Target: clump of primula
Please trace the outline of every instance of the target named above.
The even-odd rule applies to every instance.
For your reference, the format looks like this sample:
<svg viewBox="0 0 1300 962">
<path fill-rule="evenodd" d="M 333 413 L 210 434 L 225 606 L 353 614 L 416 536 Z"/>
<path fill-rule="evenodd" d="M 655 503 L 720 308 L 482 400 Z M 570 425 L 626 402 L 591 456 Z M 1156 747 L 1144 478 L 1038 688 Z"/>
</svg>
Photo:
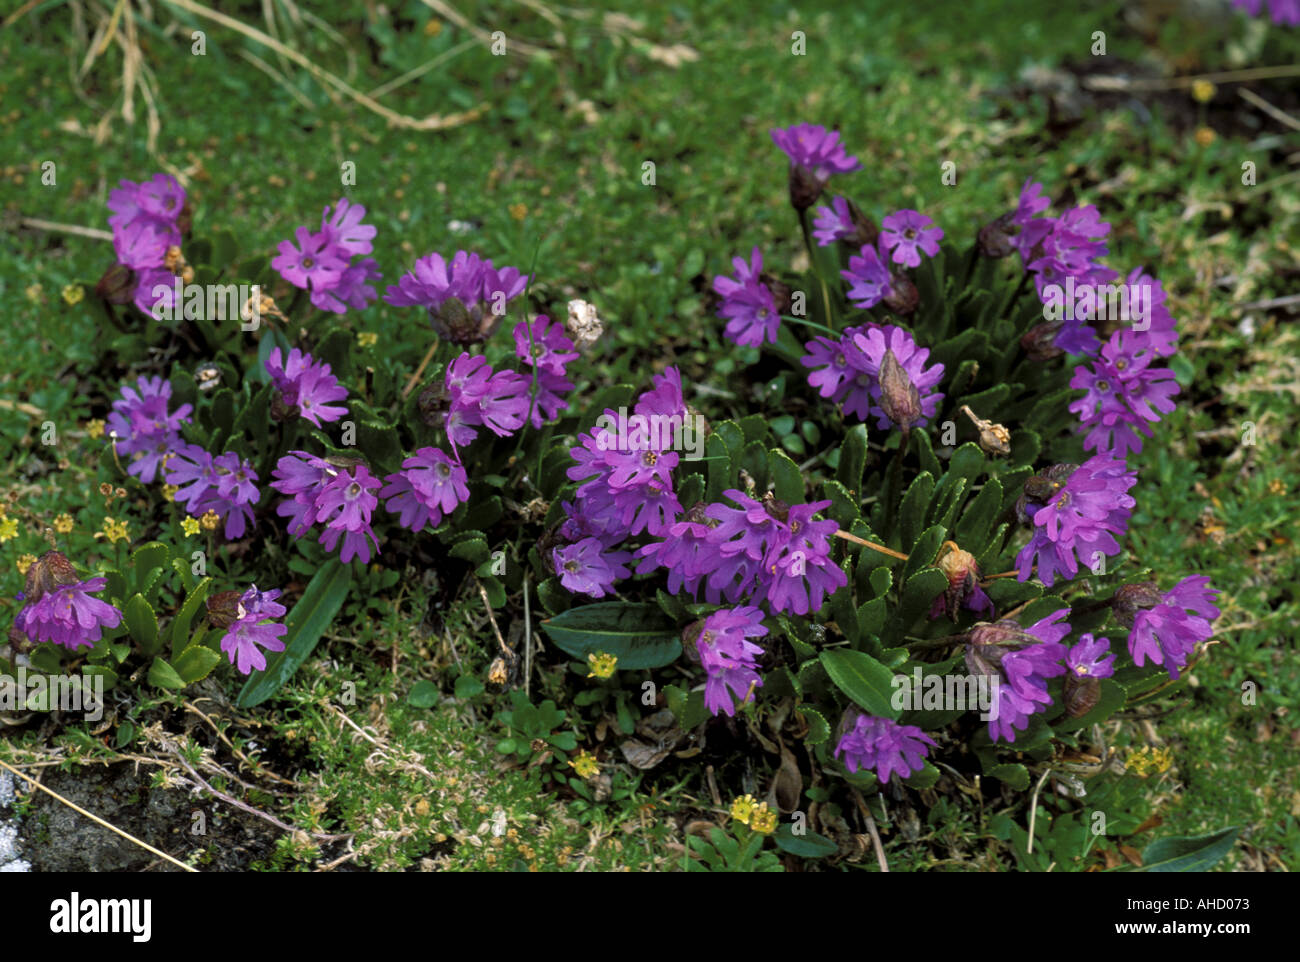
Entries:
<svg viewBox="0 0 1300 962">
<path fill-rule="evenodd" d="M 242 594 L 234 591 L 221 593 L 208 600 L 209 619 L 216 628 L 226 630 L 219 645 L 232 664 L 244 675 L 266 668 L 266 659 L 261 649 L 272 652 L 279 652 L 285 650 L 285 643 L 281 640 L 288 630 L 286 626 L 273 620 L 283 617 L 287 609 L 276 601 L 282 592 L 275 590 L 262 592 L 254 585 Z"/>
<path fill-rule="evenodd" d="M 743 606 L 732 609 L 723 608 L 708 616 L 698 627 L 699 631 L 694 641 L 701 663 L 707 674 L 704 700 L 707 709 L 715 716 L 722 712 L 732 717 L 737 703 L 752 701 L 754 689 L 764 684 L 757 670 L 757 657 L 763 653 L 762 647 L 747 639 L 765 636 L 769 631 L 762 623 L 764 613 L 754 606 Z"/>
<path fill-rule="evenodd" d="M 530 278 L 513 267 L 496 268 L 490 260 L 462 250 L 457 251 L 449 263 L 438 253 L 434 252 L 416 261 L 413 271 L 402 276 L 397 284 L 389 286 L 384 295 L 385 302 L 394 306 L 421 306 L 426 308 L 431 325 L 438 336 L 460 346 L 484 342 L 490 337 L 506 313 L 506 304 L 526 289 Z"/>
<path fill-rule="evenodd" d="M 167 411 L 172 392 L 171 383 L 159 377 L 149 378 L 142 376 L 137 381 L 137 391 L 126 385 L 121 388 L 122 398 L 113 402 L 106 425 L 109 439 L 115 445 L 118 453 L 131 459 L 126 471 L 146 483 L 153 483 L 165 456 L 180 442 L 180 425 L 190 422 L 191 404 L 183 404 L 172 412 Z"/>
<path fill-rule="evenodd" d="M 122 613 L 112 605 L 91 595 L 107 587 L 107 578 L 100 577 L 82 580 L 66 557 L 57 551 L 48 551 L 27 569 L 25 589 L 19 599 L 26 602 L 15 618 L 10 635 L 11 641 L 21 641 L 23 636 L 33 642 L 52 642 L 70 650 L 92 646 L 101 639 L 103 628 L 115 628 L 121 623 Z"/>
<path fill-rule="evenodd" d="M 159 173 L 148 181 L 137 183 L 124 180 L 110 193 L 107 205 L 112 213 L 108 219 L 118 262 L 98 281 L 96 293 L 113 303 L 123 304 L 134 302 L 141 311 L 150 315 L 159 304 L 174 307 L 174 279 L 180 275 L 187 283 L 192 277 L 192 269 L 188 269 L 180 252 L 183 235 L 189 231 L 190 218 L 185 191 L 173 176 Z"/>
<path fill-rule="evenodd" d="M 372 252 L 376 227 L 362 223 L 367 209 L 340 197 L 332 217 L 328 204 L 323 211 L 320 230 L 314 231 L 304 225 L 295 231 L 295 241 L 285 240 L 278 245 L 278 255 L 270 264 L 284 279 L 298 288 L 310 291 L 311 304 L 321 310 L 343 315 L 349 307 L 361 311 L 378 297 L 372 283 L 381 278 L 375 259 L 363 256 Z"/>
<path fill-rule="evenodd" d="M 631 552 L 609 549 L 596 537 L 586 537 L 572 544 L 553 547 L 551 559 L 555 572 L 563 587 L 572 592 L 600 598 L 613 592 L 613 583 L 629 576 L 630 572 L 626 565 L 632 558 Z"/>
<path fill-rule="evenodd" d="M 254 483 L 259 479 L 250 461 L 240 459 L 236 453 L 228 452 L 215 457 L 198 445 L 182 442 L 177 444 L 168 457 L 165 470 L 167 483 L 176 487 L 173 498 L 176 503 L 184 505 L 190 515 L 197 518 L 211 512 L 225 521 L 225 536 L 229 541 L 242 537 L 254 518 L 251 506 L 260 500 L 260 492 Z"/>
<path fill-rule="evenodd" d="M 802 212 L 816 203 L 833 174 L 850 173 L 862 169 L 862 164 L 854 157 L 847 154 L 838 131 L 830 131 L 819 125 L 800 123 L 787 128 L 773 128 L 770 132 L 773 141 L 790 159 L 789 194 L 793 207 Z"/>
<path fill-rule="evenodd" d="M 728 339 L 742 346 L 756 346 L 766 342 L 776 343 L 780 329 L 781 311 L 774 288 L 762 279 L 762 257 L 759 249 L 754 247 L 748 264 L 742 257 L 733 258 L 735 278 L 719 275 L 713 279 L 713 289 L 722 299 L 717 312 L 718 316 L 728 320 L 723 332 Z"/>
<path fill-rule="evenodd" d="M 845 728 L 834 751 L 834 757 L 841 758 L 850 774 L 863 770 L 873 770 L 882 784 L 887 784 L 894 775 L 904 779 L 922 770 L 929 748 L 937 747 L 936 742 L 917 726 L 901 724 L 891 719 L 854 712 L 850 712 L 846 719 Z"/>
<path fill-rule="evenodd" d="M 300 416 L 319 428 L 323 422 L 334 422 L 347 414 L 347 407 L 332 403 L 346 399 L 348 392 L 332 373 L 329 363 L 319 362 L 297 348 L 292 348 L 285 363 L 280 347 L 275 347 L 264 364 L 278 393 L 272 399 L 271 413 L 278 421 Z"/>
<path fill-rule="evenodd" d="M 509 370 L 494 371 L 483 356 L 463 353 L 446 368 L 444 383 L 449 406 L 445 419 L 445 429 L 449 442 L 459 458 L 459 448 L 469 445 L 477 436 L 476 426 L 485 426 L 500 437 L 509 436 L 522 427 L 529 414 L 531 384 L 528 377 Z"/>
<path fill-rule="evenodd" d="M 935 390 L 944 373 L 944 364 L 926 365 L 930 350 L 918 346 L 912 336 L 898 326 L 870 324 L 848 328 L 838 340 L 819 335 L 804 346 L 808 352 L 799 363 L 813 370 L 807 380 L 824 397 L 841 406 L 843 414 L 863 420 L 875 415 L 878 428 L 887 429 L 896 426 L 906 431 L 934 417 L 944 396 Z"/>
<path fill-rule="evenodd" d="M 1034 569 L 1044 585 L 1052 586 L 1058 572 L 1064 572 L 1072 579 L 1079 571 L 1079 562 L 1094 569 L 1103 557 L 1117 554 L 1120 549 L 1116 536 L 1124 534 L 1135 500 L 1126 493 L 1137 482 L 1136 469 L 1129 469 L 1124 461 L 1103 454 L 1092 457 L 1081 465 L 1058 464 L 1029 479 L 1016 506 L 1021 522 L 1032 521 L 1034 526 L 1030 541 L 1017 554 L 1018 580 L 1027 581 Z"/>
<path fill-rule="evenodd" d="M 1198 643 L 1208 640 L 1213 634 L 1212 621 L 1220 615 L 1220 609 L 1214 604 L 1219 592 L 1209 586 L 1209 576 L 1188 576 L 1162 595 L 1152 582 L 1121 586 L 1111 604 L 1117 620 L 1130 629 L 1128 645 L 1135 664 L 1141 667 L 1149 660 L 1164 667 L 1172 679 L 1177 679 Z"/>
</svg>

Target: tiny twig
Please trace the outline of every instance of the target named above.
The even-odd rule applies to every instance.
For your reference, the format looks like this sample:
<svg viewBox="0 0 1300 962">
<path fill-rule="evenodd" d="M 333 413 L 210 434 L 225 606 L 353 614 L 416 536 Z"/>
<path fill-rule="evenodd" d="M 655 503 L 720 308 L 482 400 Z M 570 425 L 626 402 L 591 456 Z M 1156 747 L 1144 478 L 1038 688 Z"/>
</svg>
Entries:
<svg viewBox="0 0 1300 962">
<path fill-rule="evenodd" d="M 476 577 L 475 582 L 484 605 L 496 639 L 503 653 L 509 656 L 513 656 L 513 652 L 506 644 L 496 622 L 486 590 Z"/>
<path fill-rule="evenodd" d="M 875 821 L 866 803 L 859 790 L 855 788 L 852 791 L 861 813 L 865 821 L 881 871 L 886 873 L 890 871 Z"/>
<path fill-rule="evenodd" d="M 869 548 L 878 552 L 904 561 L 908 560 L 909 555 L 901 553 L 880 545 L 865 540 L 842 530 L 837 530 L 836 535 L 844 540 Z"/>
<path fill-rule="evenodd" d="M 1300 131 L 1300 122 L 1247 88 L 1241 87 L 1236 90 L 1239 96 L 1271 117 L 1286 126 L 1294 130 Z"/>
<path fill-rule="evenodd" d="M 112 233 L 104 230 L 86 227 L 78 225 L 53 222 L 35 218 L 25 217 L 20 220 L 20 226 L 32 229 L 54 232 L 66 233 L 98 240 L 112 241 L 113 237 Z"/>
<path fill-rule="evenodd" d="M 401 397 L 404 400 L 411 392 L 419 381 L 425 370 L 432 359 L 439 343 L 438 338 L 435 337 L 426 354 L 418 367 L 402 390 Z"/>
<path fill-rule="evenodd" d="M 0 766 L 49 795 L 64 805 L 140 847 L 188 872 L 197 873 L 197 869 L 180 861 L 80 807 L 4 761 L 0 761 Z"/>
<path fill-rule="evenodd" d="M 1032 854 L 1033 848 L 1038 796 L 1042 786 L 1052 771 L 1048 767 L 1038 781 L 1031 796 L 1031 805 L 1030 818 L 1028 830 L 1028 839 L 1027 850 L 1028 854 Z"/>
<path fill-rule="evenodd" d="M 528 576 L 525 572 L 523 579 L 523 595 L 525 626 L 524 638 L 525 654 L 525 694 L 530 696 L 531 667 L 532 653 L 532 642 Z"/>
</svg>

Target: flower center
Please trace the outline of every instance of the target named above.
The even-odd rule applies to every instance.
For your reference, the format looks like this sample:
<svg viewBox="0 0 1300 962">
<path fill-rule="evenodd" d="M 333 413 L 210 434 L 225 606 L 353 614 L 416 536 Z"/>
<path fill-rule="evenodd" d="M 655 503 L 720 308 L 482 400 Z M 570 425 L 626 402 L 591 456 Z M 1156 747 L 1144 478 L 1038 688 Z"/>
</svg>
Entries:
<svg viewBox="0 0 1300 962">
<path fill-rule="evenodd" d="M 310 255 L 302 257 L 301 266 L 306 269 L 310 269 L 314 267 L 314 260 Z"/>
</svg>

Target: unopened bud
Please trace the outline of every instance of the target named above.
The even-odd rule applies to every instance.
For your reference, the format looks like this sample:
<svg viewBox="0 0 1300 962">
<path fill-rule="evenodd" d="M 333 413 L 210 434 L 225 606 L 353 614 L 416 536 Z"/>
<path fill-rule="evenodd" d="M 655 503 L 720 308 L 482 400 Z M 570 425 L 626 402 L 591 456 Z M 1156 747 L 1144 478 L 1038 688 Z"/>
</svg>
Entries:
<svg viewBox="0 0 1300 962">
<path fill-rule="evenodd" d="M 133 301 L 138 282 L 137 275 L 127 266 L 119 263 L 112 266 L 102 276 L 95 286 L 96 295 L 113 304 L 128 304 Z"/>
<path fill-rule="evenodd" d="M 879 235 L 879 227 L 871 217 L 860 210 L 851 199 L 846 199 L 850 210 L 850 218 L 856 229 L 855 235 L 844 240 L 855 252 L 864 246 L 875 246 Z"/>
<path fill-rule="evenodd" d="M 1016 503 L 1016 512 L 1021 523 L 1028 523 L 1039 508 L 1044 506 L 1052 500 L 1078 466 L 1071 464 L 1055 464 L 1028 479 L 1024 484 L 1023 493 Z"/>
<path fill-rule="evenodd" d="M 813 206 L 821 196 L 825 186 L 825 182 L 817 177 L 815 173 L 802 165 L 792 163 L 790 167 L 789 184 L 789 193 L 792 206 L 799 211 L 803 211 Z"/>
<path fill-rule="evenodd" d="M 1080 676 L 1072 671 L 1067 671 L 1063 681 L 1063 699 L 1067 716 L 1078 719 L 1090 711 L 1099 703 L 1101 691 L 1099 678 L 1089 676 Z"/>
<path fill-rule="evenodd" d="M 892 311 L 901 315 L 910 315 L 918 306 L 920 298 L 918 289 L 909 278 L 901 274 L 895 274 L 891 276 L 890 287 L 890 293 L 884 297 L 884 304 Z"/>
<path fill-rule="evenodd" d="M 417 399 L 417 409 L 422 422 L 427 426 L 432 427 L 441 426 L 449 409 L 449 398 L 444 384 L 440 379 L 421 392 Z"/>
<path fill-rule="evenodd" d="M 1136 613 L 1153 608 L 1163 603 L 1163 597 L 1154 582 L 1140 582 L 1121 585 L 1115 592 L 1111 600 L 1111 608 L 1117 622 L 1126 628 L 1133 628 Z"/>
<path fill-rule="evenodd" d="M 208 598 L 206 604 L 208 621 L 216 630 L 224 630 L 247 614 L 241 602 L 242 592 L 235 590 L 218 593 Z"/>
<path fill-rule="evenodd" d="M 879 377 L 881 390 L 880 406 L 887 416 L 905 431 L 909 430 L 912 424 L 921 417 L 922 411 L 919 392 L 905 369 L 899 362 L 891 349 L 887 349 L 881 364 Z"/>
<path fill-rule="evenodd" d="M 1012 223 L 1013 213 L 1006 213 L 979 229 L 977 240 L 980 251 L 984 256 L 996 259 L 1008 256 L 1016 250 L 1012 239 L 1018 231 L 1018 227 Z"/>
<path fill-rule="evenodd" d="M 59 587 L 78 583 L 80 579 L 71 563 L 63 554 L 57 551 L 48 551 L 41 556 L 27 570 L 24 591 L 26 604 L 35 604 L 47 593 L 55 590 Z"/>
<path fill-rule="evenodd" d="M 979 432 L 979 446 L 985 453 L 1004 456 L 1010 454 L 1010 434 L 1007 428 L 1000 424 L 982 419 L 975 414 L 968 406 L 964 406 L 960 409 L 968 416 Z"/>
<path fill-rule="evenodd" d="M 1063 349 L 1056 346 L 1055 341 L 1063 326 L 1062 320 L 1050 320 L 1036 325 L 1023 335 L 1020 342 L 1030 359 L 1037 362 L 1047 361 L 1061 356 L 1065 353 Z"/>
</svg>

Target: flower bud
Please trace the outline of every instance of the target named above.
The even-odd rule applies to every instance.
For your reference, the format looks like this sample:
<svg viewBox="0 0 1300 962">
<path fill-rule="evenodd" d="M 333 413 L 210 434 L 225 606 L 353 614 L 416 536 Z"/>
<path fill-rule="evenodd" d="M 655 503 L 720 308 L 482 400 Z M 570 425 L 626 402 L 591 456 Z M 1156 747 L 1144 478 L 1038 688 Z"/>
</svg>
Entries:
<svg viewBox="0 0 1300 962">
<path fill-rule="evenodd" d="M 968 416 L 979 432 L 979 447 L 987 454 L 1006 456 L 1010 454 L 1010 434 L 1007 428 L 1000 424 L 980 418 L 967 406 L 963 406 L 961 410 Z"/>
<path fill-rule="evenodd" d="M 1091 711 L 1099 702 L 1101 690 L 1099 678 L 1089 676 L 1079 676 L 1073 671 L 1066 671 L 1063 682 L 1063 700 L 1067 716 L 1074 718 L 1079 718 Z"/>
<path fill-rule="evenodd" d="M 951 622 L 957 622 L 960 606 L 973 596 L 978 588 L 979 569 L 972 554 L 954 546 L 938 560 L 937 565 L 947 577 L 949 584 L 944 593 L 944 609 Z"/>
<path fill-rule="evenodd" d="M 759 277 L 760 281 L 767 286 L 772 293 L 774 301 L 778 314 L 785 315 L 789 314 L 792 304 L 792 288 L 762 271 Z"/>
<path fill-rule="evenodd" d="M 850 218 L 857 232 L 851 237 L 844 239 L 844 243 L 848 244 L 855 253 L 864 246 L 875 246 L 879 235 L 879 227 L 871 217 L 860 210 L 851 199 L 846 198 L 850 212 Z"/>
<path fill-rule="evenodd" d="M 698 642 L 705 623 L 705 618 L 690 623 L 682 629 L 681 638 L 683 651 L 688 661 L 694 664 L 699 664 L 701 660 L 698 648 Z"/>
<path fill-rule="evenodd" d="M 1039 508 L 1047 504 L 1064 485 L 1070 476 L 1078 466 L 1071 464 L 1056 464 L 1029 478 L 1025 483 L 1022 496 L 1017 500 L 1016 507 L 1017 516 L 1022 523 L 1028 523 Z"/>
<path fill-rule="evenodd" d="M 271 397 L 270 412 L 273 419 L 279 422 L 287 422 L 295 419 L 300 415 L 300 410 L 296 404 L 286 398 L 282 392 L 277 392 Z"/>
<path fill-rule="evenodd" d="M 1060 320 L 1049 320 L 1036 325 L 1023 335 L 1020 342 L 1030 359 L 1037 362 L 1047 361 L 1061 356 L 1065 353 L 1063 349 L 1056 346 L 1055 341 L 1064 323 Z"/>
<path fill-rule="evenodd" d="M 78 583 L 80 580 L 73 566 L 63 554 L 57 551 L 47 551 L 27 569 L 24 591 L 25 600 L 28 605 L 35 604 L 47 593 L 60 587 Z"/>
<path fill-rule="evenodd" d="M 776 498 L 773 492 L 768 491 L 764 495 L 762 501 L 763 507 L 768 515 L 781 523 L 785 523 L 788 519 L 790 508 L 789 504 Z"/>
<path fill-rule="evenodd" d="M 919 392 L 904 368 L 898 361 L 892 350 L 886 350 L 880 369 L 879 375 L 881 391 L 880 406 L 888 417 L 905 431 L 910 430 L 911 425 L 921 417 L 922 412 Z"/>
<path fill-rule="evenodd" d="M 444 382 L 439 380 L 421 392 L 417 399 L 417 409 L 421 420 L 426 426 L 433 427 L 442 426 L 449 408 L 449 400 Z"/>
<path fill-rule="evenodd" d="M 218 630 L 226 630 L 231 624 L 248 614 L 242 604 L 242 592 L 235 590 L 216 593 L 208 598 L 206 603 L 208 620 L 212 627 Z"/>
<path fill-rule="evenodd" d="M 1164 602 L 1155 582 L 1141 582 L 1121 585 L 1115 592 L 1111 600 L 1111 608 L 1117 622 L 1126 628 L 1132 628 L 1137 613 L 1142 610 L 1148 610 Z"/>
<path fill-rule="evenodd" d="M 439 307 L 428 307 L 428 316 L 432 327 L 439 337 L 460 346 L 484 342 L 495 329 L 501 318 L 489 311 L 485 318 L 480 304 L 470 310 L 459 298 L 449 297 Z"/>
<path fill-rule="evenodd" d="M 978 231 L 977 241 L 980 252 L 986 257 L 996 259 L 1008 256 L 1016 250 L 1012 239 L 1018 231 L 1018 227 L 1012 223 L 1013 213 L 1006 213 L 987 224 Z"/>
<path fill-rule="evenodd" d="M 1040 642 L 1037 637 L 1023 630 L 1019 624 L 1010 620 L 1004 620 L 994 623 L 981 622 L 975 625 L 968 634 L 968 642 L 965 653 L 965 661 L 970 673 L 993 676 L 1001 673 L 1001 661 L 1007 652 L 1018 650 Z"/>
<path fill-rule="evenodd" d="M 112 304 L 128 304 L 133 301 L 138 282 L 136 273 L 121 263 L 112 265 L 102 276 L 95 286 L 96 295 Z"/>
<path fill-rule="evenodd" d="M 789 182 L 789 193 L 792 206 L 799 211 L 804 211 L 812 207 L 820 197 L 826 184 L 815 175 L 813 171 L 802 165 L 792 163 L 790 167 Z"/>
<path fill-rule="evenodd" d="M 890 293 L 884 297 L 884 304 L 894 312 L 901 315 L 909 315 L 915 310 L 919 303 L 919 291 L 909 278 L 901 274 L 893 274 L 890 283 Z"/>
</svg>

